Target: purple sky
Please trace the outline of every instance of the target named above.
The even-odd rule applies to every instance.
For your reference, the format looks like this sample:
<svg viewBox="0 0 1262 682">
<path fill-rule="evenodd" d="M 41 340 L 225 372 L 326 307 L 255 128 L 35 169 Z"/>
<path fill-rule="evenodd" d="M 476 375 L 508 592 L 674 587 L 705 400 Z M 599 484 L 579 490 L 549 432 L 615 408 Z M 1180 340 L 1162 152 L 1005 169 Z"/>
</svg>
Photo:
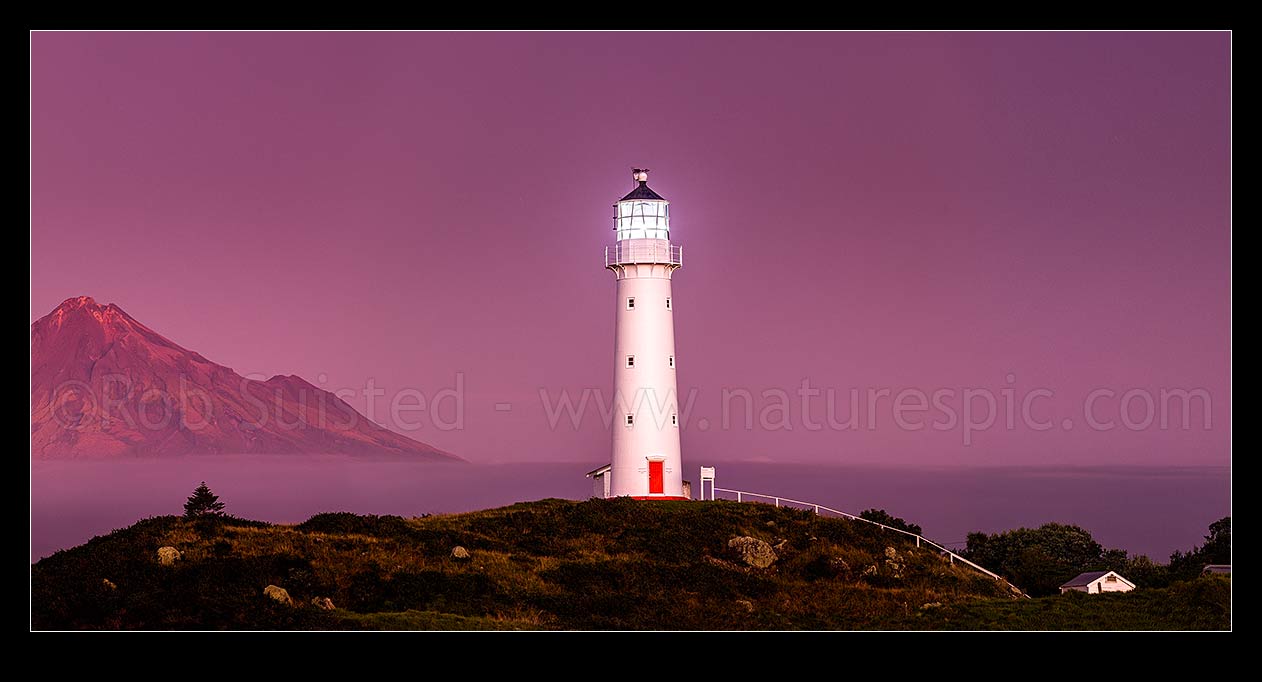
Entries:
<svg viewBox="0 0 1262 682">
<path fill-rule="evenodd" d="M 885 34 L 36 33 L 32 35 L 32 321 L 72 295 L 112 302 L 175 341 L 242 373 L 298 374 L 327 388 L 362 388 L 371 377 L 386 393 L 375 410 L 385 423 L 389 399 L 408 386 L 431 396 L 464 375 L 464 428 L 398 430 L 475 461 L 602 460 L 609 436 L 594 411 L 579 429 L 549 427 L 538 392 L 608 390 L 612 378 L 613 276 L 602 268 L 613 202 L 630 188 L 630 166 L 653 168 L 650 186 L 672 201 L 673 238 L 686 249 L 674 292 L 681 391 L 698 391 L 682 440 L 687 468 L 709 458 L 924 464 L 1226 464 L 1230 430 L 1230 36 L 1226 34 Z M 859 428 L 808 430 L 796 392 L 803 381 L 836 392 L 838 419 L 848 416 L 850 390 L 977 389 L 1052 390 L 1033 410 L 1050 431 L 1003 424 L 974 431 L 900 428 L 885 397 L 870 429 L 863 403 Z M 1199 404 L 1185 430 L 1178 403 L 1171 403 L 1170 428 L 1160 429 L 1161 389 L 1203 389 L 1211 396 L 1212 428 L 1202 428 Z M 793 400 L 786 430 L 758 425 L 765 389 L 784 389 Z M 743 429 L 743 402 L 734 400 L 729 429 L 721 426 L 722 389 L 748 389 L 755 397 L 755 424 Z M 1128 428 L 1117 420 L 1121 395 L 1134 388 L 1132 423 L 1142 424 L 1146 394 L 1156 401 L 1152 426 Z M 1087 427 L 1082 403 L 1098 387 L 1116 391 L 1096 401 L 1096 420 L 1119 422 L 1108 432 Z M 930 425 L 941 412 L 904 419 Z"/>
</svg>

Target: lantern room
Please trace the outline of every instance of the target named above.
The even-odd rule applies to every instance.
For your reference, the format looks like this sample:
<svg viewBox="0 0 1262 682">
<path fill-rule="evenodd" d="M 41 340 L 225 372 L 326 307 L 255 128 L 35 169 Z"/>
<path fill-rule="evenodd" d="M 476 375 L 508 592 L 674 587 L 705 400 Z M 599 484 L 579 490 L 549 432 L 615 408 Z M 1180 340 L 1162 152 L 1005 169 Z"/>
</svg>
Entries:
<svg viewBox="0 0 1262 682">
<path fill-rule="evenodd" d="M 633 239 L 669 239 L 669 202 L 647 186 L 648 169 L 633 169 L 633 177 L 637 184 L 635 188 L 615 204 L 614 227 L 618 241 Z"/>
</svg>

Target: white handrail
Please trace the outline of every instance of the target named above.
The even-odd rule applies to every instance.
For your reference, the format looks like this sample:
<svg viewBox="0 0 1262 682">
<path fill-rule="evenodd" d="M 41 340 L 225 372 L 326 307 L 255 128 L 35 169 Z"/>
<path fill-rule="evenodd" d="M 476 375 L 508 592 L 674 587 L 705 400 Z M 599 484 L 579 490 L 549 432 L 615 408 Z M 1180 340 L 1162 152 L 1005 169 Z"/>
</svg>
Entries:
<svg viewBox="0 0 1262 682">
<path fill-rule="evenodd" d="M 672 244 L 664 240 L 642 240 L 650 243 L 640 243 L 636 242 L 625 243 L 621 242 L 605 247 L 605 266 L 642 263 L 656 263 L 682 266 L 682 246 Z"/>
<path fill-rule="evenodd" d="M 1027 594 L 1001 576 L 920 535 L 902 529 L 896 528 L 812 502 L 807 502 L 783 497 L 730 489 L 713 488 L 714 491 L 736 494 L 738 503 L 748 501 L 744 498 L 751 496 L 773 500 L 775 506 L 779 507 L 781 502 L 787 502 L 813 508 L 817 515 L 824 511 L 838 515 L 848 519 L 867 523 L 914 538 L 918 548 L 924 544 L 937 549 L 949 556 L 949 560 L 952 564 L 957 560 L 995 579 L 1003 582 L 1013 589 L 1017 591 L 1024 597 L 1028 598 Z"/>
</svg>

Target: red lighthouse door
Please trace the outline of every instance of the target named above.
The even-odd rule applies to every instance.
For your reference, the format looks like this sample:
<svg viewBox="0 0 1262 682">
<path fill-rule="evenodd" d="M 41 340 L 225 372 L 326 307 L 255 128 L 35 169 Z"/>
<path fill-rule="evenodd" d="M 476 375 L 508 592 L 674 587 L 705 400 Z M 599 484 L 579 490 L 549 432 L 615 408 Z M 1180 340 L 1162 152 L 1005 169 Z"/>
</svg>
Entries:
<svg viewBox="0 0 1262 682">
<path fill-rule="evenodd" d="M 649 494 L 661 494 L 664 492 L 663 461 L 649 461 Z"/>
</svg>

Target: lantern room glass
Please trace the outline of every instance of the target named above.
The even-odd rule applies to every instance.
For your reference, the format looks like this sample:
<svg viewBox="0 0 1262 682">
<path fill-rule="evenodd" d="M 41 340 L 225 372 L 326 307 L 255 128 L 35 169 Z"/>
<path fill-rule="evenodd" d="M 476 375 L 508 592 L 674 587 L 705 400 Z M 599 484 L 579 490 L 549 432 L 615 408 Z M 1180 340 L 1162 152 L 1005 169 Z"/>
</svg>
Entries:
<svg viewBox="0 0 1262 682">
<path fill-rule="evenodd" d="M 669 239 L 669 202 L 662 200 L 633 199 L 616 203 L 615 228 L 618 240 L 635 239 Z"/>
</svg>

